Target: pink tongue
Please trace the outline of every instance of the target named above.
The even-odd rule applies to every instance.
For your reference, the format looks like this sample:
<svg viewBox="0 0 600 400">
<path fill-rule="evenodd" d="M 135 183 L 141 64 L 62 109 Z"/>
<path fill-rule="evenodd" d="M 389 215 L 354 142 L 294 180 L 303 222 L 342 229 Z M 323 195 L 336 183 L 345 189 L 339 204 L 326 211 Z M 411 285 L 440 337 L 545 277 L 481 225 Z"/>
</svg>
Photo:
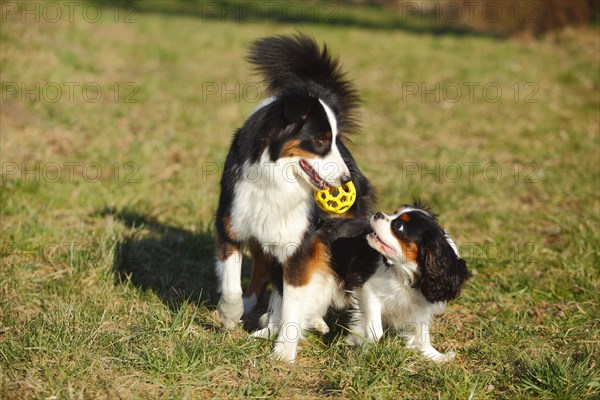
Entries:
<svg viewBox="0 0 600 400">
<path fill-rule="evenodd" d="M 318 186 L 324 190 L 325 189 L 329 186 L 325 183 L 305 160 L 300 160 L 300 164 L 301 166 L 310 177 L 316 182 Z"/>
</svg>

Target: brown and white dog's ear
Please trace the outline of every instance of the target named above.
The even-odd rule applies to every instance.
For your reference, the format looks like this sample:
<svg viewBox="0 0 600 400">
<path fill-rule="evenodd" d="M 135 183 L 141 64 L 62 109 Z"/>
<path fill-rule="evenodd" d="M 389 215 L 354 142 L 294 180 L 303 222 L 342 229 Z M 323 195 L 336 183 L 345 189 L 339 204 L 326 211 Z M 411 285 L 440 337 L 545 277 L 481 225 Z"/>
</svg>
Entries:
<svg viewBox="0 0 600 400">
<path fill-rule="evenodd" d="M 458 256 L 452 241 L 448 241 L 442 230 L 442 234 L 433 235 L 424 239 L 419 249 L 418 261 L 420 276 L 420 288 L 423 295 L 431 302 L 446 302 L 454 299 L 459 295 L 462 285 L 470 276 L 465 261 Z"/>
</svg>

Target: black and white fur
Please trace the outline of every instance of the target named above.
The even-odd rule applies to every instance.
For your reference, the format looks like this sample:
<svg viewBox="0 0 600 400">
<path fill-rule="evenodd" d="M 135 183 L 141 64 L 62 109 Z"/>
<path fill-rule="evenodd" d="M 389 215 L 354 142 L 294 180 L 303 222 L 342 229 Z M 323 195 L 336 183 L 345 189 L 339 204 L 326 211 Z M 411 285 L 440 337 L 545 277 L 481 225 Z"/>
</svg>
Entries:
<svg viewBox="0 0 600 400">
<path fill-rule="evenodd" d="M 406 345 L 438 363 L 453 360 L 455 352 L 441 354 L 430 343 L 429 327 L 434 316 L 443 312 L 446 303 L 457 297 L 464 282 L 470 276 L 465 261 L 460 258 L 456 245 L 440 226 L 435 216 L 425 207 L 417 203 L 402 208 L 391 215 L 378 212 L 369 221 L 360 219 L 340 220 L 329 220 L 322 226 L 320 235 L 328 240 L 330 252 L 327 256 L 331 267 L 329 276 L 324 277 L 308 290 L 314 297 L 306 298 L 308 314 L 304 322 L 307 327 L 322 332 L 322 318 L 329 306 L 340 308 L 350 307 L 354 310 L 347 343 L 354 345 L 377 342 L 384 333 L 384 326 L 406 336 Z M 277 328 L 281 297 L 275 290 L 271 296 L 269 313 L 262 317 L 266 328 L 253 333 L 257 337 L 269 338 Z"/>
<path fill-rule="evenodd" d="M 346 135 L 358 129 L 354 114 L 358 104 L 358 97 L 354 88 L 344 77 L 336 60 L 331 57 L 326 47 L 321 50 L 314 40 L 302 35 L 270 37 L 258 40 L 251 45 L 248 59 L 264 77 L 272 96 L 259 105 L 235 134 L 225 163 L 216 220 L 217 275 L 220 279 L 221 297 L 218 308 L 220 321 L 228 329 L 235 328 L 246 308 L 246 312 L 255 305 L 256 295 L 242 301 L 241 276 L 242 245 L 250 244 L 255 260 L 262 260 L 262 268 L 271 268 L 282 273 L 282 296 L 280 319 L 283 325 L 295 328 L 300 326 L 305 314 L 304 305 L 309 285 L 319 274 L 312 262 L 319 247 L 315 234 L 317 225 L 329 216 L 317 208 L 312 191 L 338 185 L 353 180 L 359 196 L 349 214 L 362 217 L 368 212 L 373 194 L 370 184 L 360 171 L 343 141 Z M 291 362 L 295 359 L 298 337 L 291 338 L 282 333 L 274 349 L 280 359 Z"/>
</svg>

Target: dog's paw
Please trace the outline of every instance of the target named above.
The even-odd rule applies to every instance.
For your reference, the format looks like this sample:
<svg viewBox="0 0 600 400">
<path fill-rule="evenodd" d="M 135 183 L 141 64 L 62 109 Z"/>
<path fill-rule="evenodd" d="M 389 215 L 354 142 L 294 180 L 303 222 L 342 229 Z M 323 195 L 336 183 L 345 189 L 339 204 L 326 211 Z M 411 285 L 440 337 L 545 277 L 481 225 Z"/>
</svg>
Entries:
<svg viewBox="0 0 600 400">
<path fill-rule="evenodd" d="M 296 358 L 297 348 L 297 343 L 288 342 L 282 341 L 284 342 L 277 342 L 274 346 L 273 350 L 273 354 L 276 360 L 290 363 L 294 362 Z"/>
<path fill-rule="evenodd" d="M 432 360 L 437 363 L 444 363 L 449 362 L 455 359 L 456 355 L 456 353 L 452 351 L 450 351 L 446 353 L 445 354 L 441 353 L 436 357 Z"/>
<path fill-rule="evenodd" d="M 274 327 L 267 326 L 267 327 L 254 331 L 251 335 L 251 337 L 255 338 L 269 340 L 267 339 L 272 339 L 275 335 L 276 334 L 275 329 L 272 328 Z"/>
<path fill-rule="evenodd" d="M 346 337 L 345 341 L 346 345 L 353 346 L 360 346 L 366 344 L 367 342 L 365 338 L 360 336 L 360 335 L 353 333 L 351 333 Z"/>
<path fill-rule="evenodd" d="M 325 322 L 322 317 L 317 317 L 309 321 L 308 325 L 308 329 L 312 331 L 316 332 L 322 335 L 328 334 L 330 330 L 328 326 Z"/>
<path fill-rule="evenodd" d="M 271 315 L 269 312 L 266 312 L 260 316 L 259 321 L 259 326 L 263 327 L 267 327 L 268 326 Z"/>
<path fill-rule="evenodd" d="M 424 356 L 437 363 L 446 363 L 452 361 L 456 357 L 456 353 L 452 351 L 450 351 L 444 354 L 445 353 L 440 353 L 435 350 L 431 351 L 426 351 L 422 353 Z"/>
<path fill-rule="evenodd" d="M 222 298 L 219 303 L 218 308 L 219 319 L 221 323 L 226 329 L 231 330 L 235 329 L 240 321 L 243 314 L 244 308 L 241 297 L 233 300 L 226 300 Z"/>
</svg>

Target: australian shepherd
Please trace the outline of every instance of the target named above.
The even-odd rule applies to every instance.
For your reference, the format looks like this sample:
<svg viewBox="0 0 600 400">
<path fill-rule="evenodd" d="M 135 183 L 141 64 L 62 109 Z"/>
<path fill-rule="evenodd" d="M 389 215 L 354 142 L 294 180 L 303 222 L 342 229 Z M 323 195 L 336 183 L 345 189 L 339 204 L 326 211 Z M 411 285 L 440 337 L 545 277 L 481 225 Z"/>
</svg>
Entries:
<svg viewBox="0 0 600 400">
<path fill-rule="evenodd" d="M 220 281 L 221 298 L 218 307 L 220 321 L 228 329 L 234 329 L 242 315 L 254 306 L 273 270 L 281 274 L 281 311 L 278 316 L 282 329 L 274 350 L 279 359 L 294 361 L 306 314 L 306 299 L 319 294 L 308 292 L 318 280 L 329 279 L 329 265 L 321 256 L 326 245 L 316 233 L 319 225 L 330 216 L 318 208 L 313 197 L 313 191 L 341 185 L 350 180 L 355 184 L 358 198 L 345 217 L 363 217 L 367 216 L 374 196 L 371 186 L 357 166 L 344 141 L 358 126 L 355 115 L 359 100 L 356 91 L 326 47 L 320 48 L 314 40 L 303 35 L 269 37 L 258 40 L 251 45 L 248 58 L 267 83 L 270 96 L 257 107 L 234 136 L 227 156 L 221 181 L 220 199 L 216 216 L 216 271 Z M 241 284 L 242 249 L 246 244 L 254 261 L 250 286 L 243 298 Z"/>
</svg>

